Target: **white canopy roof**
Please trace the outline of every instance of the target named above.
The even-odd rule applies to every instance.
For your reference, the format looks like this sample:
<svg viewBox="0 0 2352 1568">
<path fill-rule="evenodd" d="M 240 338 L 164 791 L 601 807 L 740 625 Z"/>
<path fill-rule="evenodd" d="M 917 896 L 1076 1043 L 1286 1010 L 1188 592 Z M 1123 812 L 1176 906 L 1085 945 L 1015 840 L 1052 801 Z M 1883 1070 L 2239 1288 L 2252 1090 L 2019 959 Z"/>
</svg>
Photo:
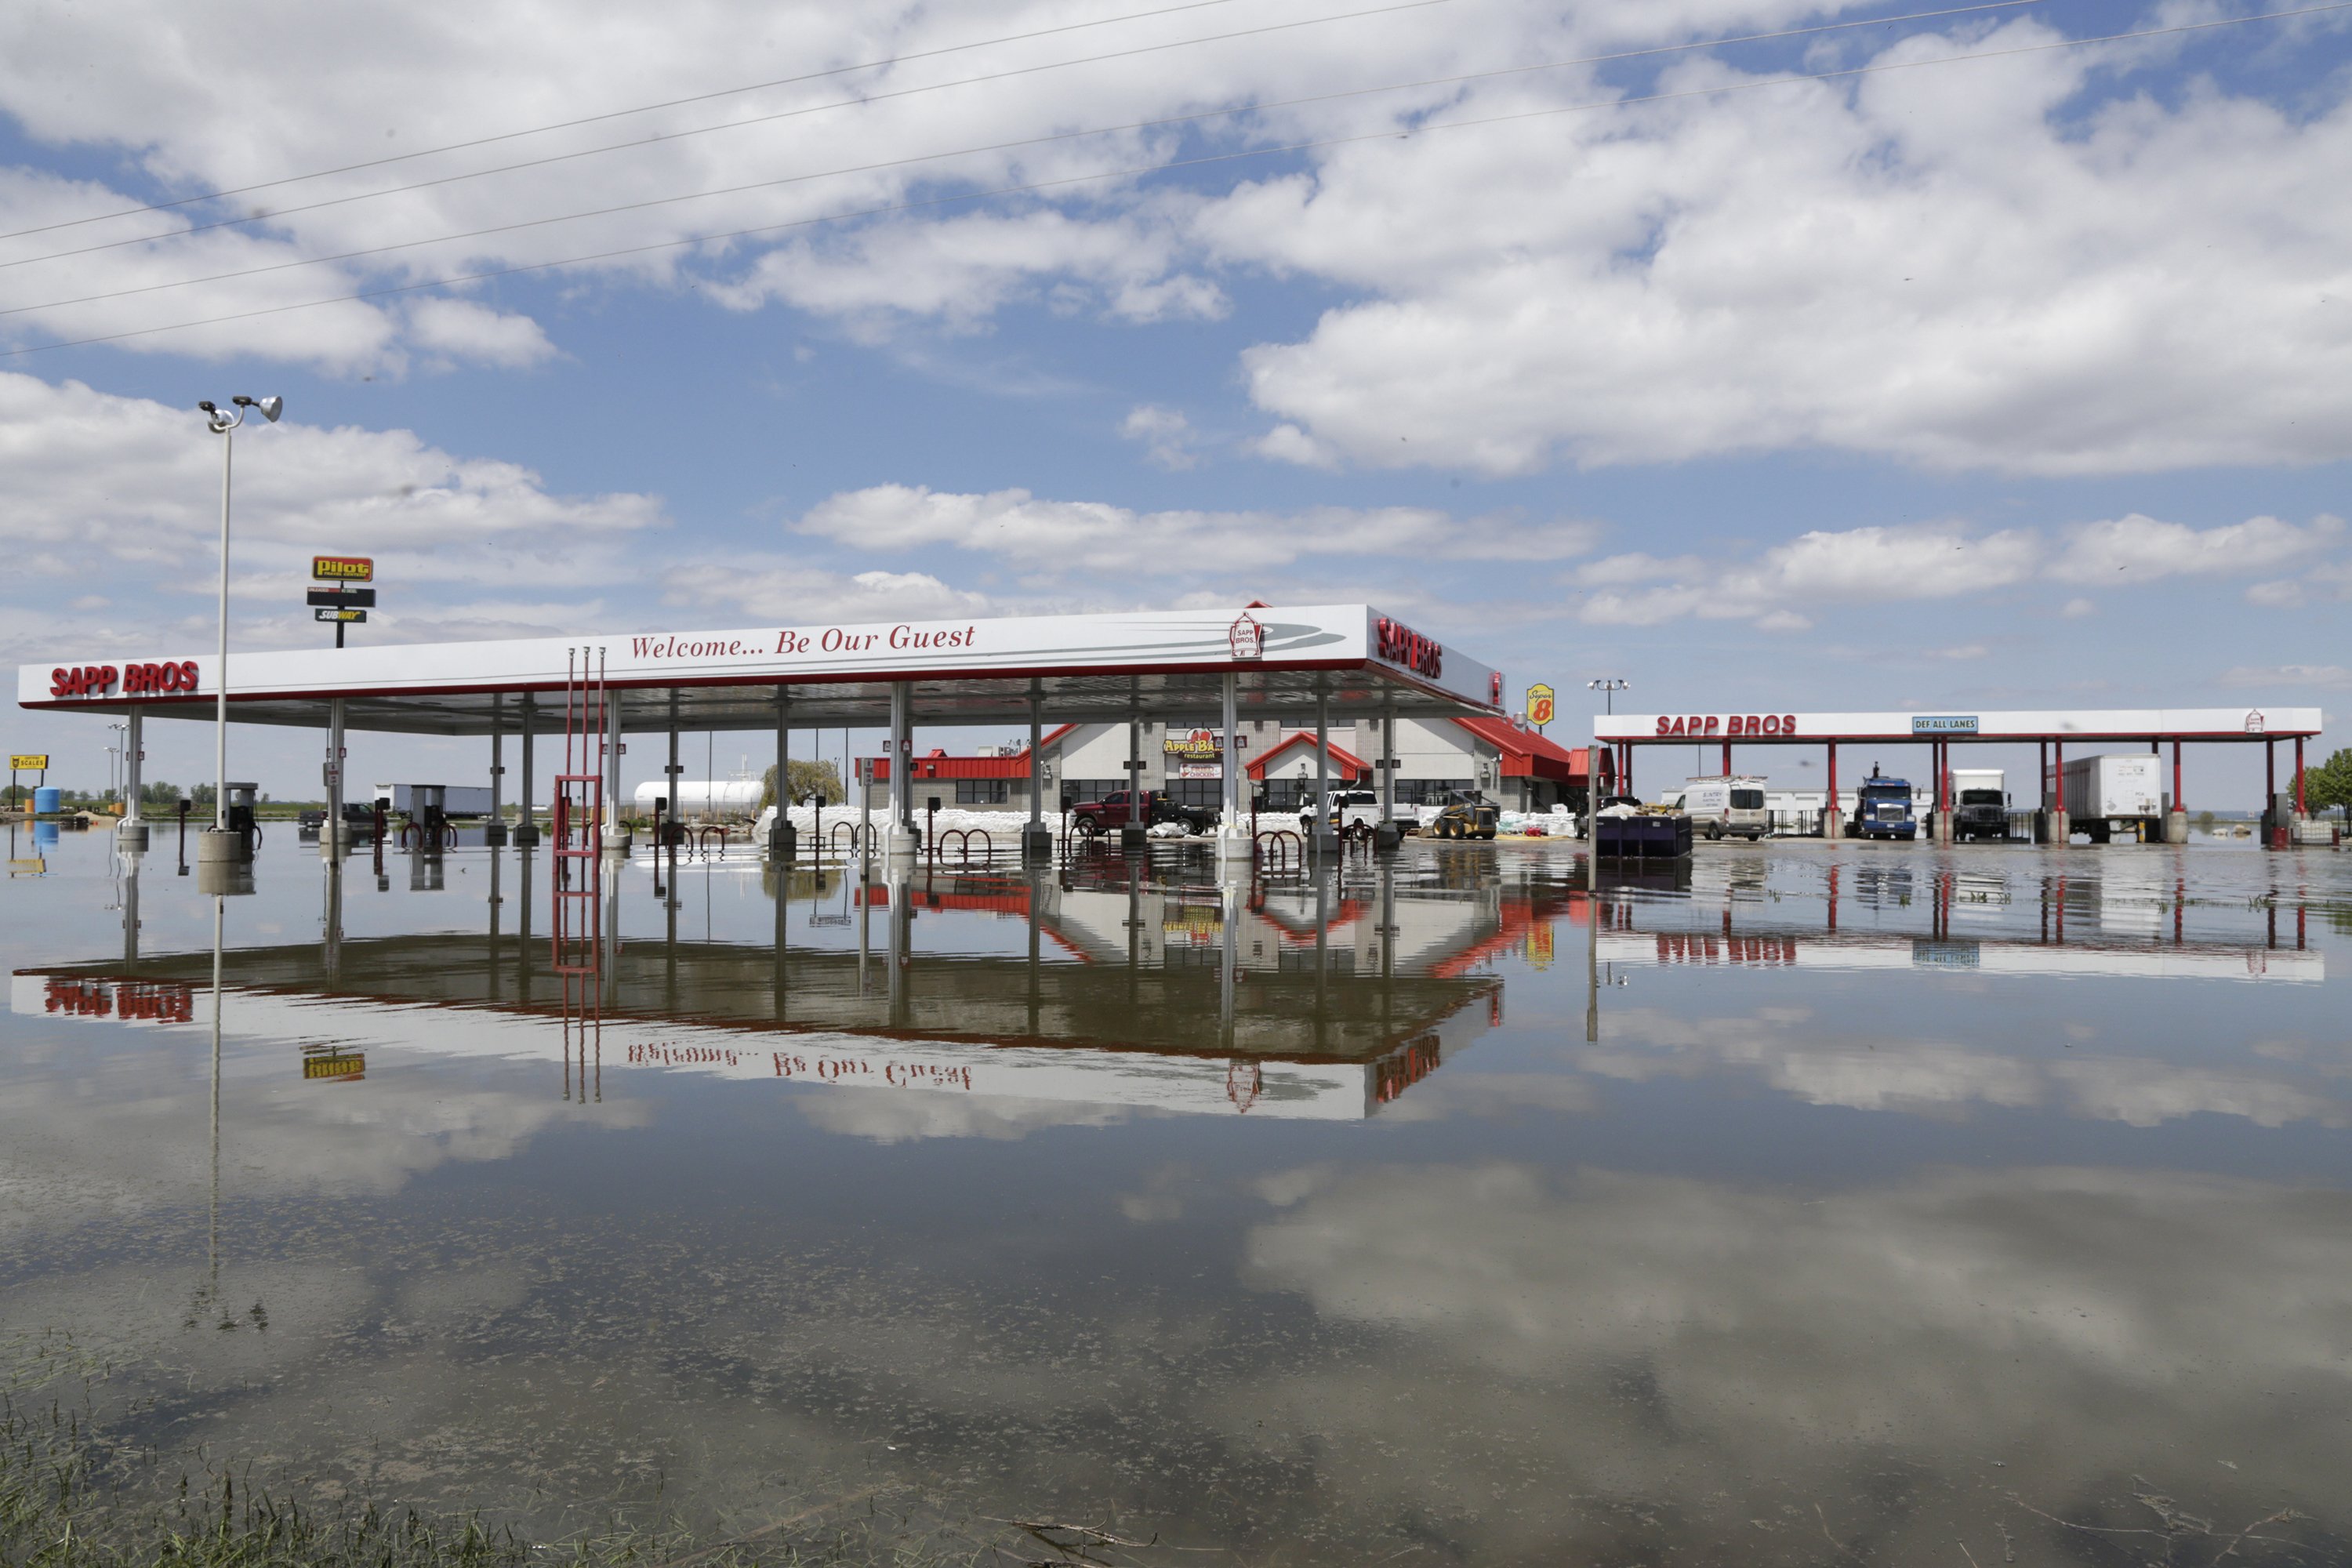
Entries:
<svg viewBox="0 0 2352 1568">
<path fill-rule="evenodd" d="M 1792 713 L 1715 712 L 1597 716 L 1592 721 L 1596 736 L 1604 742 L 1684 743 L 1728 741 L 1742 744 L 1864 741 L 2034 742 L 2189 740 L 2244 741 L 2316 736 L 2324 727 L 2319 708 L 2252 706 L 2224 709 L 2072 710 L 1992 711 L 1937 710 Z"/>
<path fill-rule="evenodd" d="M 356 729 L 449 734 L 486 734 L 497 712 L 512 728 L 530 700 L 538 729 L 561 728 L 568 671 L 598 668 L 618 700 L 625 731 L 666 729 L 677 693 L 678 723 L 687 728 L 758 728 L 775 723 L 782 692 L 795 727 L 884 724 L 893 685 L 910 685 L 918 724 L 996 723 L 1026 718 L 1033 684 L 1049 719 L 1209 718 L 1219 710 L 1223 675 L 1237 673 L 1245 713 L 1302 715 L 1323 695 L 1336 715 L 1498 713 L 1503 691 L 1498 672 L 1360 604 L 847 625 L 818 624 L 415 645 L 232 653 L 228 666 L 230 717 L 238 721 L 320 726 L 330 700 L 345 700 L 347 725 Z M 29 709 L 118 710 L 136 706 L 152 717 L 211 718 L 219 672 L 215 655 L 158 653 L 132 658 L 76 656 L 19 667 L 19 704 Z"/>
</svg>

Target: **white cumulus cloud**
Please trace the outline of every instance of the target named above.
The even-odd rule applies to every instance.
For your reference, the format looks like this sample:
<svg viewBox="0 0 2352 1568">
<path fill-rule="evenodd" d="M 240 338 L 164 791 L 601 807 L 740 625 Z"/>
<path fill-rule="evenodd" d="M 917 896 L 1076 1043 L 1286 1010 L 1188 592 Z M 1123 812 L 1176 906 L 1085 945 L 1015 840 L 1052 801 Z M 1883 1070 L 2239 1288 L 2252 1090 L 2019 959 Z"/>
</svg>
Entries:
<svg viewBox="0 0 2352 1568">
<path fill-rule="evenodd" d="M 1481 519 L 1459 519 L 1436 509 L 1318 507 L 1288 512 L 1178 510 L 1144 512 L 1106 502 L 1046 500 L 1020 488 L 984 493 L 939 491 L 918 486 L 885 485 L 834 495 L 793 524 L 803 534 L 869 550 L 903 552 L 946 548 L 997 556 L 1033 566 L 1104 570 L 1130 568 L 1139 555 L 1173 551 L 1176 567 L 1201 562 L 1229 570 L 1280 566 L 1304 560 L 1412 555 L 1442 549 L 1454 559 L 1563 560 L 1589 550 L 1598 532 L 1591 525 L 1570 520 L 1498 530 Z"/>
</svg>

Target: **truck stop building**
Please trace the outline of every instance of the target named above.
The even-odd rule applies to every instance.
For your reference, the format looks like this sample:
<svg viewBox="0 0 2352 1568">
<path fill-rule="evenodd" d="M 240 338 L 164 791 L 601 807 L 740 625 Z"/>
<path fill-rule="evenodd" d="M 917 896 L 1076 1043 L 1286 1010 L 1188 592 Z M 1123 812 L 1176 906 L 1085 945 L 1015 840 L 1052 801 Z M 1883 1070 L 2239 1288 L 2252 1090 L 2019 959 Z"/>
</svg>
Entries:
<svg viewBox="0 0 2352 1568">
<path fill-rule="evenodd" d="M 1395 805 L 1414 806 L 1443 802 L 1451 792 L 1476 790 L 1506 809 L 1541 813 L 1556 804 L 1580 804 L 1586 781 L 1586 752 L 1566 750 L 1509 717 L 1398 718 L 1392 740 Z M 1145 718 L 1132 738 L 1126 723 L 1096 722 L 1063 724 L 1039 741 L 1046 813 L 1123 789 L 1130 749 L 1142 764 L 1137 773 L 1141 789 L 1165 792 L 1181 805 L 1213 808 L 1222 798 L 1224 736 L 1215 728 Z M 1235 749 L 1244 760 L 1244 798 L 1268 812 L 1295 813 L 1322 787 L 1378 790 L 1382 737 L 1378 721 L 1333 722 L 1320 749 L 1314 727 L 1276 716 L 1244 721 Z M 916 794 L 965 809 L 1026 812 L 1029 768 L 1025 742 L 1017 741 L 974 754 L 950 755 L 941 750 L 913 760 Z M 889 758 L 865 763 L 864 805 L 879 811 L 887 803 Z"/>
</svg>

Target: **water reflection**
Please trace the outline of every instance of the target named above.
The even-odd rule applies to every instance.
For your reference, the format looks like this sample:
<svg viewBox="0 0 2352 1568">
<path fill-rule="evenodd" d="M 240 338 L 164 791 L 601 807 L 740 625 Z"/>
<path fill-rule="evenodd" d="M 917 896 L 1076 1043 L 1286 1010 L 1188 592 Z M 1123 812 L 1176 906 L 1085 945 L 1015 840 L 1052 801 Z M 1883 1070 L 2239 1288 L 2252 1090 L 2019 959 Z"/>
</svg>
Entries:
<svg viewBox="0 0 2352 1568">
<path fill-rule="evenodd" d="M 17 898 L 0 1159 L 14 1187 L 8 1329 L 65 1324 L 124 1366 L 116 1393 L 154 1399 L 148 1434 L 284 1457 L 331 1483 L 489 1506 L 548 1530 L 654 1492 L 712 1523 L 771 1519 L 784 1479 L 894 1488 L 992 1517 L 1144 1518 L 1135 1536 L 1278 1560 L 1902 1562 L 2095 1560 L 2095 1531 L 2186 1563 L 2341 1560 L 2352 1547 L 2336 1436 L 2352 1418 L 2352 1202 L 2344 1191 L 2352 1060 L 2329 968 L 2352 890 L 2338 858 L 1827 851 L 1731 853 L 1590 888 L 1572 852 L 1427 849 L 1234 885 L 1180 858 L 890 874 L 646 858 L 602 868 L 564 919 L 546 859 L 448 850 L 436 890 L 373 889 L 334 862 L 269 861 L 215 950 L 223 906 L 165 877 L 139 925 L 138 862 L 111 889 L 55 877 L 19 889 L 120 901 L 88 939 L 52 932 L 54 905 Z"/>
<path fill-rule="evenodd" d="M 237 1028 L 252 1038 L 326 1036 L 349 1050 L 513 1059 L 556 1057 L 567 1098 L 576 1073 L 593 1097 L 605 1065 L 1015 1100 L 1326 1119 L 1370 1116 L 1501 1020 L 1501 984 L 1482 962 L 1560 915 L 1576 896 L 1564 887 L 1453 889 L 1366 862 L 1341 873 L 1247 887 L 1157 875 L 1144 862 L 868 879 L 794 872 L 775 905 L 772 944 L 678 935 L 679 875 L 665 856 L 650 868 L 662 938 L 624 941 L 618 935 L 626 877 L 614 873 L 593 950 L 558 953 L 559 987 L 536 984 L 550 958 L 502 927 L 501 854 L 490 854 L 485 929 L 352 938 L 342 931 L 340 867 L 325 867 L 323 940 L 236 951 Z M 84 1016 L 109 1016 L 108 987 L 143 997 L 197 984 L 210 954 L 158 954 L 123 973 L 105 963 L 18 972 L 16 1007 Z M 1018 924 L 1024 937 L 1013 951 L 930 950 L 920 938 L 940 919 L 975 916 Z M 858 945 L 787 939 L 795 905 L 814 935 L 854 925 Z M 516 870 L 528 909 L 533 852 L 519 850 Z"/>
</svg>

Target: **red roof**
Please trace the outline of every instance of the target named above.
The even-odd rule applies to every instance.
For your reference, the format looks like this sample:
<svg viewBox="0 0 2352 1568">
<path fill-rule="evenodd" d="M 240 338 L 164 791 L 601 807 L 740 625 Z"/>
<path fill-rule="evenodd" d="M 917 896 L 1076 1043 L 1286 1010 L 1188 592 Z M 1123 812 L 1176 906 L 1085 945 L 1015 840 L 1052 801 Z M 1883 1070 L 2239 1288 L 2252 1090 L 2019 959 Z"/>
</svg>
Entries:
<svg viewBox="0 0 2352 1568">
<path fill-rule="evenodd" d="M 1549 742 L 1538 732 L 1502 718 L 1456 717 L 1451 721 L 1498 750 L 1502 757 L 1502 776 L 1547 779 L 1578 786 L 1586 784 L 1588 767 L 1585 749 L 1571 751 Z"/>
<path fill-rule="evenodd" d="M 1312 753 L 1315 739 L 1312 733 L 1301 731 L 1283 741 L 1246 765 L 1245 771 L 1248 777 L 1262 781 L 1265 776 L 1265 770 L 1288 749 L 1304 746 Z M 1328 745 L 1329 755 L 1343 783 L 1360 779 L 1370 773 L 1370 763 L 1335 744 Z"/>
<path fill-rule="evenodd" d="M 914 758 L 909 776 L 915 780 L 1026 779 L 1030 772 L 1030 759 L 1025 750 L 1005 757 L 950 756 L 936 748 L 929 756 Z M 1048 750 L 1079 725 L 1068 722 L 1043 734 L 1040 750 Z M 891 775 L 891 758 L 883 756 L 871 759 L 875 783 L 887 783 Z"/>
</svg>

